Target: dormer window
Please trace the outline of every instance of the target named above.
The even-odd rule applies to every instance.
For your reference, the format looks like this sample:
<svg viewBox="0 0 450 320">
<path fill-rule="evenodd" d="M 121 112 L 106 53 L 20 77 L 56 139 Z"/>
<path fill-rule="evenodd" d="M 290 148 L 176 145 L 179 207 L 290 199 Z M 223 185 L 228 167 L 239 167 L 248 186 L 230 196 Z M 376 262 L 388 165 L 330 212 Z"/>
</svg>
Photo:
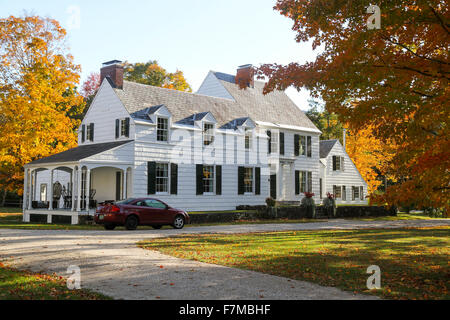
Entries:
<svg viewBox="0 0 450 320">
<path fill-rule="evenodd" d="M 115 135 L 116 139 L 123 138 L 121 137 L 126 137 L 128 138 L 130 134 L 130 119 L 128 116 L 127 118 L 121 119 L 116 119 Z"/>
<path fill-rule="evenodd" d="M 337 156 L 333 156 L 332 158 L 333 162 L 333 171 L 344 171 L 344 157 Z"/>
<path fill-rule="evenodd" d="M 212 144 L 214 141 L 214 124 L 206 123 L 204 123 L 203 126 L 203 145 L 206 146 Z"/>
<path fill-rule="evenodd" d="M 250 128 L 245 128 L 245 149 L 251 149 L 252 147 L 252 129 Z"/>
<path fill-rule="evenodd" d="M 158 117 L 157 120 L 157 141 L 161 141 L 166 142 L 168 141 L 168 119 L 166 118 Z"/>
</svg>

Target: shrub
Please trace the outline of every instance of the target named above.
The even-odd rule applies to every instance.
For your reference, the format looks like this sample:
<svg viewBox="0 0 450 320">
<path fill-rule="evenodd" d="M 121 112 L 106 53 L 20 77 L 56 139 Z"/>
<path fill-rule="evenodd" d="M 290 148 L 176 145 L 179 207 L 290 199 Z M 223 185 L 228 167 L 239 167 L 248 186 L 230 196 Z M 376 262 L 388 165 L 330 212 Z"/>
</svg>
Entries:
<svg viewBox="0 0 450 320">
<path fill-rule="evenodd" d="M 332 194 L 328 192 L 326 198 L 324 198 L 323 203 L 324 208 L 328 215 L 329 216 L 336 217 L 337 213 L 336 203 L 334 194 Z"/>
<path fill-rule="evenodd" d="M 309 218 L 315 218 L 315 203 L 313 198 L 314 194 L 315 193 L 306 192 L 304 193 L 305 197 L 303 197 L 301 201 L 300 206 L 306 209 L 308 219 Z"/>
<path fill-rule="evenodd" d="M 276 201 L 271 197 L 267 197 L 265 201 L 268 207 L 274 207 L 276 205 Z"/>
</svg>

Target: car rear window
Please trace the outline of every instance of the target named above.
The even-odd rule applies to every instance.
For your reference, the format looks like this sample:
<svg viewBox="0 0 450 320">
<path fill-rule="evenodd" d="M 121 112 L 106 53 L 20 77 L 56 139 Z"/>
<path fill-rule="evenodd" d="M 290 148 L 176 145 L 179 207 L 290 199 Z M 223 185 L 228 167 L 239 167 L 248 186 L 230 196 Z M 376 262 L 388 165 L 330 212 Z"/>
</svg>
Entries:
<svg viewBox="0 0 450 320">
<path fill-rule="evenodd" d="M 136 200 L 135 198 L 128 198 L 130 199 L 120 200 L 122 201 L 117 201 L 116 204 L 128 204 Z"/>
</svg>

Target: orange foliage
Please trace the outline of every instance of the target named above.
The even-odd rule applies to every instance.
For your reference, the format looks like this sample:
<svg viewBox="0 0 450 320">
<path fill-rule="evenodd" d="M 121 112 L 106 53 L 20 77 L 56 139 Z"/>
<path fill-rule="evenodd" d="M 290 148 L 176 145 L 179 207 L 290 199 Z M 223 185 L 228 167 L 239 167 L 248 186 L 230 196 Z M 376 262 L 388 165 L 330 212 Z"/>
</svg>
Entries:
<svg viewBox="0 0 450 320">
<path fill-rule="evenodd" d="M 321 96 L 326 103 L 327 111 L 337 113 L 341 121 L 349 124 L 349 129 L 356 132 L 371 126 L 374 137 L 385 145 L 394 145 L 394 154 L 390 162 L 388 173 L 398 180 L 393 187 L 388 188 L 386 194 L 375 200 L 392 205 L 413 203 L 419 208 L 429 207 L 450 209 L 450 88 L 449 84 L 450 74 L 449 26 L 450 9 L 443 0 L 409 1 L 380 0 L 376 3 L 381 9 L 381 29 L 368 30 L 366 9 L 369 3 L 364 1 L 286 0 L 278 0 L 275 9 L 293 21 L 293 29 L 297 34 L 297 41 L 312 41 L 313 48 L 323 48 L 314 61 L 303 64 L 293 63 L 287 65 L 269 64 L 261 66 L 257 71 L 259 77 L 265 76 L 270 79 L 265 88 L 266 93 L 276 89 L 283 90 L 290 86 L 309 89 L 314 96 Z"/>
<path fill-rule="evenodd" d="M 76 145 L 76 135 L 74 129 L 79 124 L 75 121 L 67 116 L 77 114 L 83 103 L 82 98 L 75 91 L 79 78 L 80 67 L 73 64 L 73 59 L 71 55 L 65 54 L 64 41 L 67 32 L 54 20 L 35 16 L 23 17 L 10 17 L 0 20 L 0 165 L 0 189 L 22 192 L 23 174 L 23 165 L 35 159 L 63 151 Z"/>
</svg>

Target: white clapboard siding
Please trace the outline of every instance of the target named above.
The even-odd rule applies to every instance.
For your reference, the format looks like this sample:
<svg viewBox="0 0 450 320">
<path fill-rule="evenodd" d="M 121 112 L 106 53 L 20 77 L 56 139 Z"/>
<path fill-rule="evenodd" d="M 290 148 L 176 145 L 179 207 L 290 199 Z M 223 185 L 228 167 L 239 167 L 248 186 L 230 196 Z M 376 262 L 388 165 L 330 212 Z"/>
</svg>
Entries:
<svg viewBox="0 0 450 320">
<path fill-rule="evenodd" d="M 120 100 L 106 79 L 104 80 L 85 116 L 82 122 L 86 127 L 91 123 L 94 123 L 94 140 L 93 142 L 85 140 L 84 144 L 81 141 L 81 124 L 78 131 L 78 141 L 79 145 L 100 143 L 124 140 L 134 139 L 134 123 L 132 119 L 130 121 L 130 137 L 121 137 L 117 139 L 115 137 L 115 127 L 116 119 L 123 119 L 130 116 Z"/>
<path fill-rule="evenodd" d="M 326 158 L 325 179 L 325 189 L 323 192 L 325 197 L 327 192 L 333 193 L 333 185 L 340 186 L 346 186 L 346 202 L 341 199 L 337 199 L 337 203 L 344 204 L 367 204 L 367 199 L 364 200 L 356 199 L 352 202 L 352 186 L 356 186 L 358 187 L 363 186 L 364 190 L 364 196 L 367 196 L 367 184 L 362 177 L 351 159 L 345 151 L 342 145 L 337 141 Z M 344 171 L 333 171 L 333 155 L 344 157 Z"/>
<path fill-rule="evenodd" d="M 199 94 L 216 97 L 234 100 L 233 96 L 232 96 L 220 82 L 214 74 L 214 73 L 210 71 L 196 93 Z M 232 120 L 234 119 L 230 119 L 230 121 Z"/>
<path fill-rule="evenodd" d="M 40 171 L 36 173 L 36 179 L 35 188 L 33 191 L 33 201 L 41 201 L 40 194 L 40 189 L 42 184 L 45 184 L 47 189 L 47 199 L 43 201 L 50 201 L 49 197 L 50 195 L 50 170 L 43 170 L 45 171 Z M 70 182 L 70 173 L 60 170 L 53 170 L 53 181 L 54 183 L 58 182 L 67 189 Z M 60 207 L 62 204 L 60 202 Z M 59 201 L 63 201 L 62 199 Z"/>
</svg>

